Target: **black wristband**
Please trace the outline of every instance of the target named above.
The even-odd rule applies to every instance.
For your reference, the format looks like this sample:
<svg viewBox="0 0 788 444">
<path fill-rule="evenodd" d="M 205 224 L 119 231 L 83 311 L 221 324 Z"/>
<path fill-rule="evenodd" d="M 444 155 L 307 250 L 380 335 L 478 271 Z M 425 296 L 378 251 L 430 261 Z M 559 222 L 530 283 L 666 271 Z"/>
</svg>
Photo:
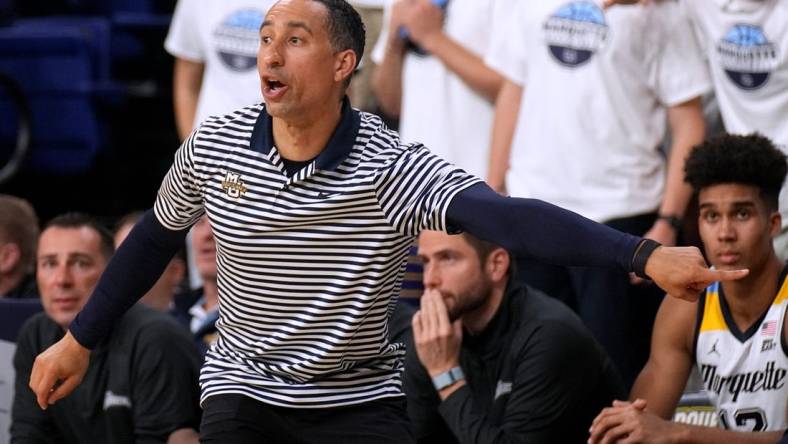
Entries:
<svg viewBox="0 0 788 444">
<path fill-rule="evenodd" d="M 631 263 L 631 269 L 635 274 L 637 276 L 644 279 L 651 279 L 645 272 L 646 262 L 655 249 L 656 249 L 662 245 L 660 243 L 651 239 L 643 238 L 637 247 Z"/>
</svg>

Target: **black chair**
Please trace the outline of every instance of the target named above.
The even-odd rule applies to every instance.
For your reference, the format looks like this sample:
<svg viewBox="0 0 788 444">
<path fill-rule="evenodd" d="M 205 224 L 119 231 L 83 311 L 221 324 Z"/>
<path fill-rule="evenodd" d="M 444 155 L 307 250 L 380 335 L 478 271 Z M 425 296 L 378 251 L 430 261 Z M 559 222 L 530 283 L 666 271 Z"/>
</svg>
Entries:
<svg viewBox="0 0 788 444">
<path fill-rule="evenodd" d="M 20 328 L 29 317 L 43 310 L 40 299 L 0 299 L 0 341 L 15 342 Z"/>
</svg>

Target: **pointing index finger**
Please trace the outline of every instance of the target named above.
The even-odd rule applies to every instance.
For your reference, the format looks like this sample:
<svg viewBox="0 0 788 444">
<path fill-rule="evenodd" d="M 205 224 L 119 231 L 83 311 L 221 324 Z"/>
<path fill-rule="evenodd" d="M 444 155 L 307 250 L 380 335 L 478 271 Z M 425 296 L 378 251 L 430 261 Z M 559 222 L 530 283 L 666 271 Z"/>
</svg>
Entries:
<svg viewBox="0 0 788 444">
<path fill-rule="evenodd" d="M 728 281 L 741 279 L 749 274 L 749 269 L 741 269 L 737 270 L 708 270 L 714 277 L 713 281 Z"/>
</svg>

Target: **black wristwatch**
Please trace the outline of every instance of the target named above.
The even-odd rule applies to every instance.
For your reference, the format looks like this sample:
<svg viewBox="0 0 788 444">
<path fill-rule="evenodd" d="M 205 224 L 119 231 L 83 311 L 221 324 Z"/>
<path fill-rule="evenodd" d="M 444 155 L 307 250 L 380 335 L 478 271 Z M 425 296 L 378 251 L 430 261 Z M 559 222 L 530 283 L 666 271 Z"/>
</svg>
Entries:
<svg viewBox="0 0 788 444">
<path fill-rule="evenodd" d="M 659 214 L 657 217 L 658 220 L 665 220 L 674 230 L 677 233 L 681 231 L 683 227 L 683 222 L 682 218 L 681 218 L 676 215 L 667 215 Z"/>
</svg>

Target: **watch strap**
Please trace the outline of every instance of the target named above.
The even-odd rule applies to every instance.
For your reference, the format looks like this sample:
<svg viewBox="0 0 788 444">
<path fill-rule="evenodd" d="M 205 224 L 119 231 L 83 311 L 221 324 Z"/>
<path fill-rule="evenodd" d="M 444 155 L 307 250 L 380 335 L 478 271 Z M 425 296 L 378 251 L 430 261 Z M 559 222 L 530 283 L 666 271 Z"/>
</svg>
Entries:
<svg viewBox="0 0 788 444">
<path fill-rule="evenodd" d="M 433 385 L 437 391 L 439 391 L 465 378 L 464 374 L 461 368 L 459 366 L 451 368 L 451 369 L 432 378 Z"/>
<path fill-rule="evenodd" d="M 676 233 L 680 232 L 683 228 L 683 220 L 676 215 L 670 214 L 659 214 L 657 217 L 658 220 L 664 220 L 672 227 Z"/>
<path fill-rule="evenodd" d="M 661 244 L 651 239 L 643 238 L 640 242 L 637 247 L 631 263 L 631 270 L 637 276 L 644 279 L 652 279 L 645 273 L 645 267 L 649 257 Z"/>
</svg>

